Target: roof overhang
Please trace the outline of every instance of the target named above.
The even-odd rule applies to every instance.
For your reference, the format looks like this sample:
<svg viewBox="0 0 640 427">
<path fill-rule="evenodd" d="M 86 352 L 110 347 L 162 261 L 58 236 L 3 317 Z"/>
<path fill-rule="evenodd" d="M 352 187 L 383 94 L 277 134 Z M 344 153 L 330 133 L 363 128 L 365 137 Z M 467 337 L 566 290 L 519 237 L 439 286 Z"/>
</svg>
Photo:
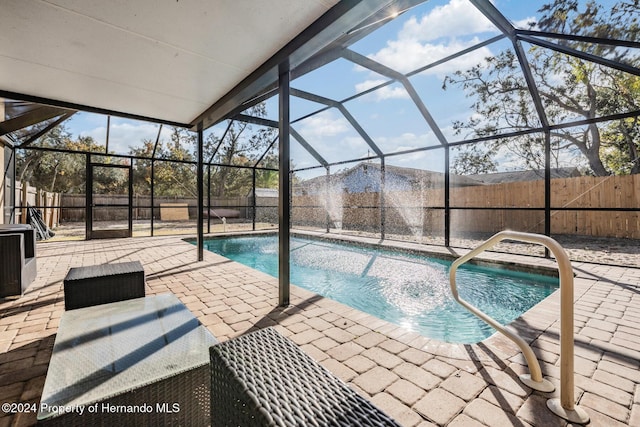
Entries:
<svg viewBox="0 0 640 427">
<path fill-rule="evenodd" d="M 287 60 L 294 67 L 302 63 L 362 23 L 402 1 L 378 0 L 274 0 L 261 2 L 228 0 L 183 0 L 159 2 L 152 0 L 105 2 L 101 0 L 5 0 L 0 15 L 0 96 L 13 96 L 55 106 L 100 112 L 193 127 L 200 123 L 207 127 L 215 123 L 277 81 L 277 66 Z"/>
</svg>

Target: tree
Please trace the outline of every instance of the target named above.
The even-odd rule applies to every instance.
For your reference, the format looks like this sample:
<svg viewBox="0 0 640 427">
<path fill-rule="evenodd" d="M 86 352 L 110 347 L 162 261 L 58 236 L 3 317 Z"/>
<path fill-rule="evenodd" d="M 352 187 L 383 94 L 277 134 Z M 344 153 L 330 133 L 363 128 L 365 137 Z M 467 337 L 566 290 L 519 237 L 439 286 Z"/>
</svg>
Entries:
<svg viewBox="0 0 640 427">
<path fill-rule="evenodd" d="M 278 188 L 279 182 L 279 171 L 278 173 L 279 160 L 278 156 L 274 154 L 267 154 L 259 165 L 265 168 L 273 168 L 271 169 L 262 169 L 256 171 L 256 187 L 261 188 Z"/>
<path fill-rule="evenodd" d="M 60 149 L 66 152 L 58 152 L 46 150 L 19 150 L 17 161 L 18 179 L 49 191 L 81 194 L 85 192 L 86 178 L 86 153 L 103 153 L 101 163 L 130 161 L 117 159 L 105 153 L 105 146 L 97 143 L 91 137 L 79 136 L 74 140 L 63 123 L 48 132 L 32 145 L 44 148 Z M 169 141 L 152 141 L 145 138 L 140 146 L 130 148 L 129 154 L 133 157 L 133 189 L 135 195 L 151 195 L 152 164 L 153 164 L 154 194 L 159 197 L 197 197 L 196 134 L 183 128 L 172 127 Z M 234 121 L 222 145 L 212 132 L 204 142 L 204 158 L 207 162 L 215 152 L 212 162 L 219 165 L 211 167 L 212 196 L 245 196 L 252 187 L 252 170 L 260 158 L 262 167 L 278 168 L 278 157 L 270 154 L 263 156 L 275 140 L 276 130 L 269 128 L 254 129 L 250 123 Z M 96 168 L 94 172 L 94 191 L 102 193 L 127 193 L 126 181 L 122 179 L 122 169 Z M 257 171 L 257 186 L 277 187 L 277 171 Z M 248 114 L 258 117 L 266 117 L 266 105 L 260 104 L 248 110 Z M 92 155 L 93 161 L 101 156 Z M 83 152 L 76 154 L 71 151 Z"/>
<path fill-rule="evenodd" d="M 150 160 L 153 154 L 155 142 L 143 138 L 141 147 L 130 147 L 129 154 L 137 158 L 133 160 L 133 191 L 135 195 L 146 196 L 151 194 L 152 161 Z"/>
<path fill-rule="evenodd" d="M 251 169 L 260 157 L 269 147 L 275 138 L 276 130 L 272 128 L 260 128 L 256 130 L 253 125 L 245 122 L 234 121 L 228 131 L 224 141 L 219 147 L 212 162 L 221 165 L 242 166 L 246 168 L 238 168 L 223 166 L 211 166 L 212 195 L 218 197 L 246 195 L 252 186 L 252 176 Z M 262 103 L 248 109 L 248 115 L 262 118 L 267 116 L 266 105 Z M 207 142 L 206 153 L 213 154 L 212 150 L 218 146 L 219 141 L 212 133 Z"/>
<path fill-rule="evenodd" d="M 506 50 L 467 70 L 457 72 L 445 78 L 442 88 L 452 85 L 460 87 L 474 100 L 472 107 L 475 113 L 471 119 L 452 123 L 457 133 L 469 132 L 476 137 L 496 136 L 495 140 L 485 143 L 488 151 L 508 150 L 516 154 L 528 168 L 544 168 L 544 137 L 525 135 L 508 138 L 499 137 L 504 133 L 539 128 L 541 124 L 516 55 L 512 50 Z M 594 118 L 640 109 L 640 77 L 548 49 L 533 45 L 528 51 L 528 63 L 549 122 L 553 124 Z M 560 163 L 561 157 L 573 151 L 574 158 L 579 152 L 586 160 L 590 173 L 600 176 L 627 173 L 640 173 L 638 154 L 640 147 L 638 120 L 619 120 L 602 125 L 594 123 L 569 129 L 551 131 L 552 154 L 556 163 Z M 556 0 L 540 8 L 541 16 L 537 26 L 543 31 L 595 37 L 637 41 L 640 37 L 639 0 L 620 0 L 611 9 L 592 1 L 584 3 L 574 0 Z M 610 45 L 571 40 L 559 40 L 559 44 L 600 57 L 637 66 L 640 56 L 631 50 Z M 459 157 L 453 168 L 462 171 L 482 162 L 480 150 L 476 148 Z"/>
<path fill-rule="evenodd" d="M 86 177 L 86 159 L 84 154 L 73 154 L 66 152 L 59 152 L 44 150 L 25 150 L 18 152 L 16 159 L 16 167 L 18 171 L 17 179 L 23 182 L 28 182 L 33 186 L 49 191 L 73 194 L 81 194 L 85 193 Z M 61 124 L 53 129 L 33 144 L 39 147 L 46 148 L 56 148 L 61 150 L 86 152 L 91 151 L 104 153 L 105 147 L 95 142 L 90 136 L 80 136 L 74 141 L 65 126 Z M 117 177 L 112 174 L 102 174 L 95 176 L 94 187 L 101 189 L 114 188 L 117 184 Z"/>
<path fill-rule="evenodd" d="M 172 127 L 170 139 L 166 144 L 160 139 L 156 147 L 155 142 L 143 139 L 141 148 L 130 148 L 130 155 L 138 157 L 145 157 L 150 159 L 137 159 L 134 163 L 134 194 L 149 195 L 151 190 L 151 165 L 155 147 L 154 174 L 154 195 L 160 197 L 195 197 L 197 192 L 195 157 L 195 134 L 182 128 Z"/>
<path fill-rule="evenodd" d="M 486 152 L 482 152 L 475 146 L 473 146 L 468 149 L 460 153 L 456 158 L 452 166 L 452 172 L 459 175 L 470 174 L 484 174 L 493 172 L 497 172 L 497 167 L 491 158 L 490 153 Z"/>
</svg>

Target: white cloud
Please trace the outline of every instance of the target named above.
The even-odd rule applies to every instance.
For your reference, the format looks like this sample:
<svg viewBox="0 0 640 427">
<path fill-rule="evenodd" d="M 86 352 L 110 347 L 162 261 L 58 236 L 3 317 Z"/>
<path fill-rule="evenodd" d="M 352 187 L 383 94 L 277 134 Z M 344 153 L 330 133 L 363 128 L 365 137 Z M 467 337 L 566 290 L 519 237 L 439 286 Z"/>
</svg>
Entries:
<svg viewBox="0 0 640 427">
<path fill-rule="evenodd" d="M 388 80 L 378 79 L 370 79 L 363 82 L 356 84 L 356 89 L 360 92 L 364 91 L 384 83 Z"/>
<path fill-rule="evenodd" d="M 150 123 L 115 123 L 111 122 L 109 133 L 109 151 L 121 154 L 129 153 L 130 146 L 137 147 L 142 146 L 142 140 L 145 139 L 153 141 L 157 138 L 158 128 L 159 125 Z M 106 126 L 94 128 L 90 130 L 81 132 L 80 136 L 89 136 L 98 142 L 104 143 L 106 140 Z M 162 132 L 162 138 L 169 138 L 171 132 L 170 128 L 165 126 Z"/>
<path fill-rule="evenodd" d="M 361 136 L 357 135 L 359 136 L 352 136 L 346 137 L 341 140 L 341 143 L 345 145 L 344 146 L 343 148 L 348 149 L 355 149 L 353 150 L 361 149 L 364 147 L 368 147 L 368 146 Z"/>
<path fill-rule="evenodd" d="M 447 4 L 435 7 L 421 17 L 412 16 L 404 24 L 395 39 L 389 40 L 383 48 L 368 56 L 374 60 L 403 73 L 409 72 L 478 44 L 482 40 L 477 36 L 481 33 L 498 33 L 496 27 L 480 12 L 466 0 L 452 0 Z M 434 75 L 440 78 L 457 70 L 467 69 L 482 62 L 485 57 L 493 55 L 488 47 L 482 47 L 423 73 Z M 396 88 L 392 90 L 386 88 L 375 95 L 376 101 L 392 98 L 404 98 L 408 96 L 404 90 Z M 356 88 L 359 92 L 368 88 L 374 83 L 381 82 L 372 73 L 367 81 L 357 84 Z"/>
<path fill-rule="evenodd" d="M 406 22 L 399 34 L 399 40 L 412 40 L 426 42 L 435 40 L 441 37 L 450 38 L 484 32 L 497 32 L 495 26 L 480 12 L 466 0 L 452 0 L 447 4 L 433 8 L 430 12 L 419 19 L 412 17 Z"/>
<path fill-rule="evenodd" d="M 391 137 L 378 137 L 373 139 L 382 149 L 386 153 L 391 153 L 398 152 L 435 145 L 439 145 L 439 142 L 436 137 L 432 132 L 418 134 L 407 132 L 405 133 Z"/>
<path fill-rule="evenodd" d="M 465 49 L 480 42 L 476 37 L 468 41 L 453 39 L 437 44 L 423 43 L 413 40 L 399 40 L 389 41 L 385 48 L 370 56 L 372 59 L 404 73 L 409 72 Z M 441 65 L 426 72 L 441 76 L 460 69 L 464 70 L 479 63 L 487 56 L 491 56 L 491 52 L 487 47 L 483 47 Z"/>
<path fill-rule="evenodd" d="M 106 137 L 106 127 L 100 126 L 91 129 L 87 131 L 81 131 L 78 136 L 86 137 L 90 137 L 98 143 L 104 144 Z"/>
<path fill-rule="evenodd" d="M 402 87 L 398 86 L 391 85 L 387 85 L 372 92 L 367 98 L 372 98 L 376 100 L 376 101 L 388 99 L 408 99 L 409 97 L 408 93 Z M 387 80 L 367 80 L 363 82 L 356 84 L 356 89 L 358 92 L 362 92 L 371 88 L 379 85 L 385 82 Z"/>
<path fill-rule="evenodd" d="M 524 29 L 539 30 L 537 19 L 537 17 L 533 16 L 532 17 L 528 17 L 518 21 L 513 22 L 513 25 L 517 28 Z"/>
<path fill-rule="evenodd" d="M 435 171 L 442 171 L 444 162 L 443 150 L 425 150 L 404 155 L 388 157 L 387 160 L 387 164 L 396 166 Z"/>
<path fill-rule="evenodd" d="M 346 119 L 342 117 L 336 118 L 331 111 L 325 111 L 325 112 L 314 115 L 302 121 L 299 130 L 300 134 L 306 139 L 310 141 L 315 140 L 321 140 L 322 138 L 333 137 L 349 131 L 350 126 Z"/>
</svg>

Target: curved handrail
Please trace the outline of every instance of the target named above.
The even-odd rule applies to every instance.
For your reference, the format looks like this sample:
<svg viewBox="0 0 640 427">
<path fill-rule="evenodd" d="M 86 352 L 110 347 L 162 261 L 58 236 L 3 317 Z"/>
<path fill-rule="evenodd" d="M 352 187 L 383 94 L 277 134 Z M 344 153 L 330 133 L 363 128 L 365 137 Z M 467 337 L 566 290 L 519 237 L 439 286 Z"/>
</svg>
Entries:
<svg viewBox="0 0 640 427">
<path fill-rule="evenodd" d="M 484 251 L 507 239 L 540 244 L 549 249 L 557 260 L 560 281 L 561 311 L 560 315 L 561 325 L 560 341 L 561 363 L 560 399 L 550 399 L 546 405 L 557 415 L 574 422 L 584 423 L 588 422 L 589 418 L 585 411 L 575 405 L 574 392 L 574 380 L 573 375 L 574 367 L 573 310 L 573 270 L 567 254 L 559 243 L 553 239 L 544 235 L 512 231 L 503 231 L 496 234 L 482 244 L 465 255 L 454 261 L 450 268 L 450 286 L 454 299 L 472 313 L 514 342 L 521 350 L 528 364 L 530 376 L 521 375 L 520 379 L 530 387 L 543 392 L 552 392 L 555 388 L 552 383 L 547 380 L 543 379 L 539 363 L 531 348 L 524 340 L 501 324 L 460 297 L 457 290 L 456 281 L 456 272 L 459 266 Z"/>
</svg>

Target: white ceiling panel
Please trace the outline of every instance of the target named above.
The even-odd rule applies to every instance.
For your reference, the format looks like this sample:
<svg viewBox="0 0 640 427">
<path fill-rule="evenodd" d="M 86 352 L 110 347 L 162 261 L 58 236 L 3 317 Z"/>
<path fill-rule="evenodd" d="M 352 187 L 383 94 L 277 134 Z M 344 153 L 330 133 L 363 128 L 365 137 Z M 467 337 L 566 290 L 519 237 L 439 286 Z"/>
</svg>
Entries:
<svg viewBox="0 0 640 427">
<path fill-rule="evenodd" d="M 338 0 L 259 0 L 179 0 L 175 1 L 139 0 L 0 0 L 0 90 L 7 91 L 180 123 L 188 123 L 206 108 L 218 100 L 335 4 Z"/>
</svg>

